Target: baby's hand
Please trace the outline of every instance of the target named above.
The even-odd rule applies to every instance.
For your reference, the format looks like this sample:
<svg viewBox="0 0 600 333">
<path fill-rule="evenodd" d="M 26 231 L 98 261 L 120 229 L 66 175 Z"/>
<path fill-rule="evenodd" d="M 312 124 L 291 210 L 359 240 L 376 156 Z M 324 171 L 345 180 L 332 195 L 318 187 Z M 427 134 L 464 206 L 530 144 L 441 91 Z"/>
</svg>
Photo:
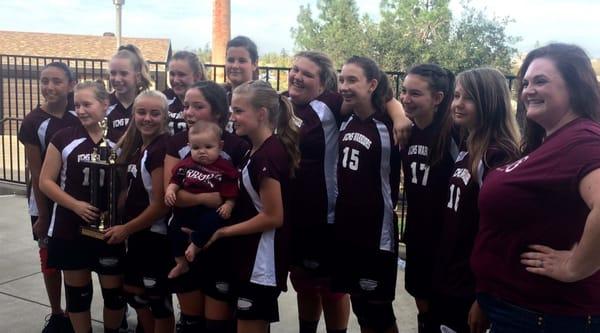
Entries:
<svg viewBox="0 0 600 333">
<path fill-rule="evenodd" d="M 165 198 L 164 200 L 166 205 L 170 207 L 172 207 L 175 205 L 176 199 L 176 193 L 173 191 L 167 191 L 165 194 Z"/>
</svg>

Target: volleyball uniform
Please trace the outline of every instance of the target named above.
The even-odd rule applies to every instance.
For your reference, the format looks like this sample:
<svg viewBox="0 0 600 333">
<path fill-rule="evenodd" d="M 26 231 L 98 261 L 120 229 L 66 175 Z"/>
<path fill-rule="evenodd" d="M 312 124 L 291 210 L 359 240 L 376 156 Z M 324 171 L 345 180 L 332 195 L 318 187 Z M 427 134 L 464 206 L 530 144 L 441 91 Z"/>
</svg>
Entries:
<svg viewBox="0 0 600 333">
<path fill-rule="evenodd" d="M 398 198 L 400 165 L 400 154 L 398 146 L 394 145 L 392 122 L 386 114 L 377 113 L 363 120 L 353 115 L 341 125 L 339 140 L 339 151 L 337 167 L 338 195 L 335 209 L 334 242 L 335 263 L 333 290 L 350 293 L 354 296 L 361 296 L 371 300 L 390 301 L 394 299 L 397 270 L 397 247 L 398 231 L 394 209 Z"/>
<path fill-rule="evenodd" d="M 265 312 L 257 310 L 266 303 L 277 305 L 276 299 L 280 291 L 287 289 L 286 283 L 289 257 L 288 253 L 290 230 L 287 218 L 289 212 L 286 208 L 288 201 L 290 166 L 291 162 L 283 144 L 276 136 L 272 135 L 251 155 L 243 165 L 240 182 L 240 193 L 231 218 L 226 224 L 232 225 L 249 220 L 262 211 L 262 204 L 260 196 L 260 183 L 268 177 L 279 182 L 284 208 L 284 221 L 281 227 L 258 233 L 226 238 L 219 240 L 228 245 L 232 270 L 237 289 L 237 309 L 236 316 L 241 319 L 260 319 L 273 322 L 278 320 L 277 310 L 270 307 L 269 316 L 254 316 L 253 312 Z"/>
<path fill-rule="evenodd" d="M 127 246 L 127 252 L 125 260 L 125 284 L 146 288 L 145 292 L 150 295 L 165 295 L 168 291 L 168 273 L 175 263 L 170 253 L 170 248 L 167 236 L 167 222 L 168 214 L 159 218 L 148 228 L 132 234 L 128 237 Z M 129 187 L 125 204 L 124 223 L 132 220 L 141 214 L 151 203 L 153 194 L 152 171 L 163 167 L 166 145 L 168 134 L 158 135 L 143 151 L 137 152 L 128 167 L 128 173 Z"/>
<path fill-rule="evenodd" d="M 39 148 L 41 155 L 42 163 L 45 156 L 47 148 L 54 134 L 63 128 L 75 126 L 80 126 L 80 122 L 73 110 L 72 105 L 67 105 L 67 109 L 62 118 L 56 117 L 45 111 L 39 105 L 25 116 L 18 134 L 18 138 L 21 143 L 35 146 Z M 38 210 L 34 195 L 31 189 L 31 184 L 28 184 L 28 211 L 30 216 L 38 216 Z M 49 209 L 53 203 L 48 199 Z"/>
<path fill-rule="evenodd" d="M 435 165 L 431 166 L 431 151 L 439 138 L 440 126 L 433 124 L 423 129 L 413 126 L 408 143 L 401 150 L 404 179 L 404 187 L 407 204 L 405 238 L 406 250 L 405 289 L 414 297 L 428 299 L 431 295 L 433 272 L 442 226 L 443 214 L 447 201 L 448 182 L 454 167 L 454 161 L 458 154 L 458 147 L 452 135 L 448 140 L 447 148 L 442 157 Z"/>
<path fill-rule="evenodd" d="M 118 142 L 121 137 L 125 132 L 129 124 L 132 115 L 133 103 L 128 107 L 126 109 L 117 98 L 115 92 L 110 94 L 110 99 L 109 106 L 106 113 L 106 117 L 108 118 L 108 134 L 107 132 L 108 139 L 114 142 Z"/>
<path fill-rule="evenodd" d="M 580 118 L 570 122 L 546 138 L 541 146 L 519 160 L 490 172 L 479 195 L 480 225 L 471 259 L 471 264 L 476 277 L 477 291 L 531 311 L 560 316 L 586 316 L 590 325 L 594 319 L 587 316 L 600 316 L 600 271 L 580 281 L 566 283 L 528 272 L 520 261 L 521 254 L 530 250 L 529 245 L 542 244 L 560 251 L 567 251 L 581 239 L 590 211 L 580 194 L 581 181 L 591 172 L 600 168 L 600 126 L 592 120 Z"/>
<path fill-rule="evenodd" d="M 180 190 L 184 190 L 193 194 L 218 192 L 224 200 L 235 199 L 238 194 L 238 187 L 237 182 L 238 172 L 230 162 L 221 157 L 209 165 L 203 165 L 194 161 L 190 155 L 182 160 L 173 168 L 170 183 L 178 185 Z M 215 231 L 223 225 L 222 219 L 214 208 L 199 205 L 199 206 L 181 208 L 176 206 L 173 210 L 174 215 L 173 228 L 187 227 L 192 230 L 191 240 L 196 246 L 203 247 Z M 183 256 L 188 244 L 188 237 L 184 233 L 183 237 L 172 237 L 174 256 Z M 175 236 L 182 233 L 171 233 Z"/>
<path fill-rule="evenodd" d="M 80 226 L 88 224 L 72 210 L 55 203 L 53 207 L 48 236 L 50 236 L 49 245 L 49 266 L 61 269 L 88 269 L 95 270 L 101 274 L 120 274 L 124 249 L 124 245 L 108 245 L 104 241 L 80 235 Z M 54 136 L 51 141 L 61 155 L 61 168 L 59 174 L 58 184 L 62 190 L 77 200 L 90 202 L 90 169 L 80 162 L 89 161 L 94 148 L 99 148 L 100 142 L 94 143 L 83 126 L 75 126 L 58 131 Z M 100 191 L 106 191 L 105 183 L 107 175 L 99 179 Z M 115 143 L 108 140 L 108 146 L 114 147 Z M 100 203 L 102 211 L 104 203 Z"/>
<path fill-rule="evenodd" d="M 168 119 L 169 117 L 168 127 L 171 135 L 187 130 L 187 124 L 183 117 L 183 113 L 184 107 L 182 102 L 172 89 L 168 88 L 163 92 L 167 98 L 168 104 Z"/>
<path fill-rule="evenodd" d="M 294 112 L 302 121 L 300 132 L 299 147 L 301 154 L 301 159 L 299 167 L 295 172 L 295 176 L 291 181 L 291 188 L 290 221 L 292 228 L 292 264 L 302 268 L 314 275 L 320 276 L 329 275 L 326 256 L 329 252 L 329 246 L 332 234 L 331 227 L 334 221 L 335 203 L 337 193 L 336 162 L 338 151 L 338 144 L 339 128 L 341 121 L 340 111 L 342 103 L 342 97 L 337 93 L 325 92 L 306 105 L 294 105 Z"/>
<path fill-rule="evenodd" d="M 456 160 L 446 195 L 442 231 L 439 242 L 437 259 L 434 269 L 433 282 L 434 298 L 431 302 L 431 308 L 434 316 L 444 324 L 459 332 L 468 332 L 467 318 L 470 307 L 475 299 L 475 280 L 469 265 L 469 260 L 479 225 L 479 212 L 477 202 L 480 189 L 490 168 L 498 166 L 507 159 L 507 154 L 496 146 L 491 144 L 478 164 L 477 173 L 472 175 L 468 168 L 471 164 L 470 156 L 463 141 Z"/>
</svg>

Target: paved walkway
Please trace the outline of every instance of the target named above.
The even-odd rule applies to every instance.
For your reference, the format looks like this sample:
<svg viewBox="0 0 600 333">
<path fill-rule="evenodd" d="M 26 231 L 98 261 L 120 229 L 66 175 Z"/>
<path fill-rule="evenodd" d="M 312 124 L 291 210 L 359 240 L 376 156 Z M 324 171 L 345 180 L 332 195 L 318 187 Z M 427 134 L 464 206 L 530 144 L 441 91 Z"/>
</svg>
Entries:
<svg viewBox="0 0 600 333">
<path fill-rule="evenodd" d="M 26 208 L 26 199 L 21 195 L 0 195 L 0 327 L 0 333 L 39 333 L 43 326 L 45 317 L 49 312 L 49 307 L 42 280 L 37 252 L 37 244 L 31 240 L 31 230 Z M 416 311 L 413 300 L 403 289 L 403 271 L 399 271 L 398 277 L 397 296 L 394 305 L 399 327 L 401 333 L 416 333 Z M 271 333 L 293 333 L 298 332 L 294 290 L 291 288 L 279 298 L 281 321 L 272 326 Z M 93 327 L 95 332 L 102 332 L 101 299 L 99 286 L 95 280 L 95 295 L 92 307 Z M 359 332 L 355 318 L 351 316 L 348 332 Z M 128 319 L 132 328 L 135 324 L 135 316 L 132 310 Z M 322 320 L 318 332 L 325 332 Z"/>
</svg>

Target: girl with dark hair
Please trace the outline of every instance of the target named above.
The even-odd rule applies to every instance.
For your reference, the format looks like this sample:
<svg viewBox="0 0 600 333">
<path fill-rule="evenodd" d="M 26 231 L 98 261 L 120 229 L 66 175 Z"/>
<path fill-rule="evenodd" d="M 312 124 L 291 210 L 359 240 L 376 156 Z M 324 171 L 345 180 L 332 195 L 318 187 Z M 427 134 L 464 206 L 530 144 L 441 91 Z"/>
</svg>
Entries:
<svg viewBox="0 0 600 333">
<path fill-rule="evenodd" d="M 286 290 L 288 256 L 289 225 L 286 221 L 289 178 L 293 176 L 300 160 L 300 153 L 298 149 L 298 120 L 294 115 L 292 106 L 287 98 L 279 95 L 268 83 L 261 81 L 251 81 L 241 85 L 234 90 L 232 101 L 232 119 L 236 133 L 241 136 L 247 136 L 252 144 L 252 148 L 242 164 L 240 187 L 240 194 L 228 225 L 216 231 L 206 246 L 226 246 L 230 251 L 229 259 L 237 304 L 236 316 L 238 332 L 269 332 L 269 323 L 279 321 L 277 300 L 280 292 Z"/>
<path fill-rule="evenodd" d="M 391 89 L 386 74 L 382 72 L 374 61 L 368 58 L 354 56 L 344 64 L 339 78 L 341 94 L 352 115 L 341 124 L 337 164 L 338 195 L 335 210 L 335 218 L 333 238 L 335 246 L 333 290 L 350 293 L 352 308 L 358 320 L 362 332 L 397 332 L 392 303 L 394 299 L 397 270 L 398 232 L 394 209 L 398 197 L 400 166 L 400 156 L 398 146 L 394 143 L 392 122 L 386 112 L 386 97 Z"/>
<path fill-rule="evenodd" d="M 497 167 L 515 160 L 518 156 L 518 132 L 514 115 L 511 108 L 510 93 L 506 79 L 498 70 L 487 68 L 479 68 L 460 73 L 456 79 L 454 98 L 451 105 L 454 124 L 459 127 L 462 140 L 447 189 L 441 235 L 439 242 L 437 260 L 434 270 L 433 288 L 434 294 L 430 303 L 430 310 L 439 324 L 444 325 L 457 332 L 466 332 L 483 333 L 487 328 L 487 323 L 475 298 L 475 280 L 469 264 L 469 258 L 473 252 L 473 244 L 479 225 L 478 195 L 481 187 L 485 188 L 488 172 Z"/>
<path fill-rule="evenodd" d="M 187 129 L 183 114 L 183 101 L 185 96 L 185 92 L 196 82 L 206 80 L 205 67 L 196 54 L 188 51 L 177 51 L 168 62 L 168 70 L 170 87 L 163 92 L 168 99 L 169 107 L 169 130 L 172 135 Z"/>
<path fill-rule="evenodd" d="M 118 52 L 114 54 L 109 63 L 109 82 L 114 90 L 110 95 L 110 102 L 107 112 L 109 130 L 108 135 L 110 140 L 117 143 L 126 130 L 132 114 L 132 105 L 135 98 L 140 92 L 149 89 L 151 85 L 151 78 L 149 72 L 149 68 L 139 48 L 131 44 L 119 46 Z"/>
<path fill-rule="evenodd" d="M 599 221 L 600 193 L 597 186 L 600 182 L 600 88 L 589 57 L 579 46 L 564 44 L 550 44 L 530 52 L 524 60 L 518 76 L 521 82 L 519 101 L 526 110 L 527 121 L 522 158 L 513 163 L 490 172 L 479 198 L 481 220 L 471 261 L 477 281 L 478 300 L 492 323 L 491 332 L 600 332 L 600 274 Z"/>
<path fill-rule="evenodd" d="M 48 267 L 47 235 L 50 222 L 50 214 L 52 203 L 40 190 L 39 186 L 40 172 L 47 148 L 54 134 L 61 129 L 73 126 L 79 126 L 79 122 L 68 100 L 75 83 L 75 78 L 69 67 L 61 62 L 53 62 L 45 65 L 40 74 L 40 87 L 44 102 L 29 113 L 22 122 L 18 137 L 20 142 L 24 144 L 25 150 L 25 156 L 31 177 L 28 185 L 29 197 L 28 204 L 33 230 L 33 237 L 38 243 L 42 274 L 51 309 L 51 315 L 43 331 L 45 333 L 57 332 L 62 326 L 66 329 L 71 326 L 61 307 L 61 286 L 62 282 L 61 271 Z"/>
<path fill-rule="evenodd" d="M 311 51 L 304 51 L 296 54 L 288 79 L 289 91 L 283 94 L 288 95 L 294 107 L 295 114 L 302 120 L 299 148 L 302 156 L 299 168 L 291 184 L 290 221 L 293 229 L 292 236 L 292 255 L 290 271 L 290 278 L 297 293 L 298 310 L 300 333 L 315 333 L 323 311 L 328 332 L 346 332 L 350 308 L 348 295 L 344 293 L 335 293 L 331 291 L 331 281 L 332 269 L 328 256 L 330 252 L 337 186 L 335 172 L 338 147 L 339 126 L 349 110 L 343 107 L 343 97 L 338 93 L 337 74 L 330 59 L 323 53 Z M 386 98 L 386 107 L 389 114 L 397 120 L 398 128 L 410 127 L 410 120 L 406 119 L 401 106 L 397 100 Z"/>
<path fill-rule="evenodd" d="M 450 108 L 454 93 L 454 74 L 434 64 L 421 64 L 411 68 L 403 81 L 400 99 L 407 115 L 415 124 L 407 144 L 403 146 L 401 152 L 404 177 L 404 186 L 407 204 L 405 239 L 406 251 L 405 289 L 415 298 L 418 311 L 418 322 L 419 332 L 439 332 L 439 327 L 432 318 L 429 307 L 432 296 L 433 270 L 442 227 L 442 220 L 448 183 L 458 152 L 458 147 L 452 135 L 452 125 Z"/>
<path fill-rule="evenodd" d="M 227 92 L 228 100 L 230 103 L 233 90 L 238 86 L 253 79 L 258 79 L 258 52 L 256 44 L 249 38 L 245 36 L 238 36 L 228 41 L 226 48 L 226 57 L 225 70 L 227 81 L 224 87 Z"/>
<path fill-rule="evenodd" d="M 167 273 L 173 263 L 166 238 L 167 224 L 167 209 L 162 200 L 163 192 L 163 163 L 165 152 L 165 144 L 168 137 L 167 128 L 167 99 L 161 92 L 148 90 L 140 93 L 134 100 L 132 122 L 118 144 L 121 152 L 117 162 L 128 165 L 127 172 L 128 184 L 124 212 L 124 224 L 111 227 L 106 233 L 105 238 L 108 244 L 119 244 L 127 240 L 127 253 L 125 259 L 124 291 L 128 304 L 136 310 L 139 328 L 143 328 L 142 332 L 173 332 L 174 322 L 171 296 L 168 284 Z"/>
<path fill-rule="evenodd" d="M 75 333 L 89 333 L 91 329 L 90 309 L 93 292 L 92 288 L 91 271 L 95 271 L 99 276 L 104 302 L 104 322 L 105 332 L 117 332 L 124 314 L 126 304 L 122 294 L 123 258 L 125 254 L 124 245 L 108 245 L 105 241 L 80 235 L 80 227 L 96 221 L 99 217 L 99 208 L 90 205 L 90 170 L 80 162 L 90 160 L 93 151 L 99 147 L 103 140 L 103 130 L 98 124 L 106 115 L 109 96 L 102 83 L 88 81 L 75 85 L 75 106 L 80 125 L 60 130 L 53 137 L 48 146 L 40 175 L 40 189 L 55 203 L 48 233 L 48 266 L 63 270 L 67 308 Z M 116 144 L 107 139 L 108 146 L 114 148 Z M 105 180 L 101 178 L 100 185 Z"/>
<path fill-rule="evenodd" d="M 178 325 L 182 332 L 196 332 L 202 329 L 206 329 L 210 332 L 228 332 L 231 328 L 232 311 L 231 307 L 232 297 L 229 281 L 223 261 L 219 256 L 221 249 L 216 247 L 200 252 L 200 257 L 190 264 L 190 270 L 172 281 L 173 289 L 177 294 L 181 308 L 181 319 Z M 226 92 L 221 86 L 211 81 L 202 81 L 195 84 L 186 91 L 184 102 L 184 118 L 189 129 L 198 119 L 216 123 L 223 129 L 228 121 L 229 113 Z M 182 131 L 170 138 L 167 147 L 164 165 L 164 183 L 167 187 L 172 176 L 171 172 L 177 163 L 190 155 L 190 151 L 188 131 Z M 238 167 L 249 149 L 248 142 L 229 132 L 223 131 L 222 136 L 223 143 L 222 156 L 232 162 L 234 166 Z M 219 193 L 203 193 L 193 194 L 183 190 L 178 190 L 176 197 L 175 207 L 187 207 L 201 205 L 208 207 L 216 208 L 223 203 Z M 169 233 L 177 233 L 182 231 L 170 229 Z M 200 265 L 205 268 L 200 274 L 198 269 Z"/>
</svg>

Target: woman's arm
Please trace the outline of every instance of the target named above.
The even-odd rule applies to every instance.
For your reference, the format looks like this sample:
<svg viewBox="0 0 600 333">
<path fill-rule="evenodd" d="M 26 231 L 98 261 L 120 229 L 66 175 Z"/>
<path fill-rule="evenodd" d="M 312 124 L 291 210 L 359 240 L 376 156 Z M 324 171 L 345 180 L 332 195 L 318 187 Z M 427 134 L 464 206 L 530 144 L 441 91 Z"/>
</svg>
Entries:
<svg viewBox="0 0 600 333">
<path fill-rule="evenodd" d="M 259 192 L 261 202 L 263 209 L 257 215 L 246 221 L 233 225 L 224 227 L 217 230 L 205 246 L 206 247 L 219 238 L 223 237 L 227 237 L 257 233 L 278 228 L 283 225 L 283 220 L 284 214 L 280 183 L 276 180 L 272 178 L 264 178 L 261 182 Z"/>
<path fill-rule="evenodd" d="M 193 194 L 184 190 L 179 190 L 177 193 L 177 201 L 175 202 L 175 206 L 180 207 L 190 207 L 200 205 L 212 208 L 217 208 L 223 203 L 222 199 L 218 192 Z M 172 174 L 172 170 L 180 160 L 167 154 L 164 160 L 164 189 L 168 186 L 170 182 Z"/>
<path fill-rule="evenodd" d="M 581 181 L 579 185 L 579 192 L 582 198 L 590 209 L 580 241 L 571 250 L 565 251 L 558 251 L 546 246 L 540 245 L 533 245 L 529 247 L 534 251 L 523 253 L 521 261 L 529 272 L 547 276 L 560 281 L 567 282 L 573 282 L 581 280 L 590 276 L 597 272 L 600 268 L 600 169 L 596 169 L 585 176 Z"/>
<path fill-rule="evenodd" d="M 412 121 L 406 116 L 402 105 L 397 99 L 393 98 L 386 103 L 386 107 L 389 117 L 393 120 L 394 134 L 394 143 L 403 146 L 409 141 L 412 125 Z"/>
<path fill-rule="evenodd" d="M 46 196 L 41 191 L 39 185 L 42 163 L 41 152 L 38 146 L 31 144 L 25 144 L 25 157 L 28 163 L 29 170 L 31 175 L 31 180 L 32 190 L 38 210 L 38 218 L 33 227 L 34 232 L 38 238 L 42 239 L 48 236 L 47 235 L 49 224 L 49 217 L 48 202 Z"/>
<path fill-rule="evenodd" d="M 58 204 L 74 212 L 87 222 L 90 223 L 96 220 L 99 215 L 99 211 L 97 208 L 86 202 L 78 200 L 74 198 L 60 188 L 56 181 L 62 166 L 61 154 L 53 144 L 51 143 L 48 148 L 46 154 L 40 173 L 40 177 L 39 186 L 41 191 L 49 198 Z"/>
<path fill-rule="evenodd" d="M 149 206 L 139 215 L 125 224 L 114 226 L 108 229 L 105 235 L 105 238 L 109 244 L 114 244 L 123 242 L 129 235 L 145 229 L 151 226 L 159 217 L 167 215 L 168 209 L 164 203 L 163 173 L 163 168 L 156 168 L 151 172 L 152 186 L 152 196 Z"/>
</svg>

